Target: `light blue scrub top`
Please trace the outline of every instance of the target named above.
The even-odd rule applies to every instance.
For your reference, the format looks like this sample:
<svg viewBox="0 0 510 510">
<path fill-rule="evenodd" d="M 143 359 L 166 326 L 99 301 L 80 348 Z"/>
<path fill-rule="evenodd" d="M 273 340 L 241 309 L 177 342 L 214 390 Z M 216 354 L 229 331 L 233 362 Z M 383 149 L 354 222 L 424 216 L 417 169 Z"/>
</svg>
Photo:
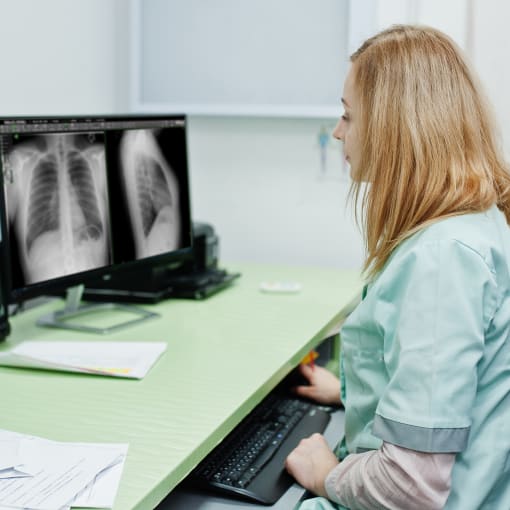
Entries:
<svg viewBox="0 0 510 510">
<path fill-rule="evenodd" d="M 502 213 L 494 206 L 485 213 L 458 216 L 439 221 L 409 238 L 396 249 L 379 275 L 367 288 L 365 297 L 349 317 L 341 330 L 342 354 L 342 396 L 346 408 L 345 443 L 350 453 L 379 448 L 383 440 L 406 448 L 427 452 L 457 452 L 452 475 L 452 487 L 445 508 L 459 510 L 510 510 L 510 230 Z M 329 508 L 334 507 L 321 498 L 314 498 L 299 508 Z"/>
</svg>

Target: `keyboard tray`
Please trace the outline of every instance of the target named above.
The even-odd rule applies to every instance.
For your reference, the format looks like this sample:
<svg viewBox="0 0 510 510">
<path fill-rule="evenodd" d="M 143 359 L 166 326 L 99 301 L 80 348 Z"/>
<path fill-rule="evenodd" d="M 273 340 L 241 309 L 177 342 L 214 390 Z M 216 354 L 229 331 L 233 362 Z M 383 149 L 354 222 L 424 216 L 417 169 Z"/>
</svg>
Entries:
<svg viewBox="0 0 510 510">
<path fill-rule="evenodd" d="M 299 405 L 306 405 L 307 409 L 304 414 L 291 429 L 287 436 L 253 479 L 241 487 L 228 483 L 223 482 L 220 477 L 216 479 L 208 473 L 204 477 L 204 471 L 210 471 L 208 464 L 219 457 L 220 461 L 214 461 L 224 465 L 234 453 L 244 447 L 243 433 L 258 423 L 265 423 L 260 414 L 260 410 L 267 400 L 263 401 L 228 437 L 190 474 L 185 483 L 186 487 L 206 489 L 228 496 L 247 500 L 267 505 L 272 505 L 282 496 L 294 482 L 293 478 L 286 472 L 284 465 L 285 460 L 288 455 L 297 445 L 302 438 L 307 437 L 316 432 L 323 432 L 330 420 L 330 414 L 311 403 L 306 403 L 299 399 L 293 398 Z M 269 399 L 274 399 L 271 405 L 278 406 L 278 398 L 274 395 L 270 395 Z M 288 400 L 290 396 L 280 397 Z M 262 452 L 258 458 L 266 453 Z"/>
</svg>

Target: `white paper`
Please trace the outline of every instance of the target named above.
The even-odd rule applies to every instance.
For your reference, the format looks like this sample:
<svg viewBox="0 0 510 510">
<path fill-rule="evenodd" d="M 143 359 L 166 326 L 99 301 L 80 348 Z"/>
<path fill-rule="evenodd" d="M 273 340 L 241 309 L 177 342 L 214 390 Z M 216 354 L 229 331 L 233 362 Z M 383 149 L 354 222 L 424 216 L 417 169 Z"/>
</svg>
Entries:
<svg viewBox="0 0 510 510">
<path fill-rule="evenodd" d="M 1 470 L 0 473 L 0 479 L 18 478 L 22 477 L 33 476 L 33 475 L 24 471 L 18 469 L 12 468 L 8 468 L 10 469 Z"/>
<path fill-rule="evenodd" d="M 152 366 L 165 350 L 167 344 L 163 342 L 63 341 L 24 341 L 10 350 L 0 353 L 0 365 L 71 371 L 139 379 L 143 378 Z"/>
<path fill-rule="evenodd" d="M 4 435 L 0 441 L 0 479 L 24 477 L 33 475 L 32 471 L 24 466 L 20 450 L 21 450 L 21 441 L 18 435 Z"/>
<path fill-rule="evenodd" d="M 13 439 L 0 439 L 0 471 L 7 469 L 12 468 L 20 464 L 19 447 L 19 439 Z"/>
<path fill-rule="evenodd" d="M 65 443 L 56 442 L 32 436 L 28 436 L 0 430 L 0 440 L 11 440 L 17 437 L 19 441 L 18 452 L 26 469 L 36 473 L 31 477 L 0 480 L 0 510 L 16 508 L 35 510 L 67 510 L 78 495 L 84 493 L 85 489 L 89 491 L 79 501 L 90 507 L 112 508 L 115 498 L 128 445 L 105 444 Z"/>
<path fill-rule="evenodd" d="M 112 508 L 113 506 L 120 481 L 127 453 L 128 444 L 121 445 L 94 445 L 103 448 L 111 448 L 118 456 L 109 467 L 99 473 L 95 478 L 71 503 L 71 507 L 98 508 Z"/>
<path fill-rule="evenodd" d="M 32 476 L 35 474 L 24 468 L 21 466 L 19 466 L 15 468 L 10 468 L 0 471 L 0 479 L 16 478 Z"/>
</svg>

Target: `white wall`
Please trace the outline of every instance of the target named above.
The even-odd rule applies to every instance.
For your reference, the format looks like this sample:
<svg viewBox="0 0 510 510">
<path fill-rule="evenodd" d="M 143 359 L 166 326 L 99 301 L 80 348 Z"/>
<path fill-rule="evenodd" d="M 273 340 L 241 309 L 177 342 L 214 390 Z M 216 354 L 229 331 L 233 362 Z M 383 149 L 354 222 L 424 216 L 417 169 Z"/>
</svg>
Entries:
<svg viewBox="0 0 510 510">
<path fill-rule="evenodd" d="M 222 251 L 226 259 L 254 260 L 305 263 L 344 267 L 360 267 L 363 256 L 362 240 L 353 220 L 350 207 L 346 203 L 346 191 L 349 185 L 335 142 L 330 142 L 328 168 L 330 179 L 319 179 L 319 151 L 316 140 L 321 126 L 329 123 L 318 120 L 207 118 L 192 118 L 190 133 L 190 156 L 192 172 L 193 206 L 197 218 L 208 219 L 216 225 L 222 239 Z M 510 160 L 510 67 L 508 63 L 510 3 L 502 0 L 374 0 L 352 0 L 350 15 L 351 19 L 350 48 L 353 52 L 364 38 L 395 23 L 417 23 L 431 25 L 446 32 L 463 48 L 478 74 L 494 108 L 501 128 L 503 146 Z"/>
<path fill-rule="evenodd" d="M 212 0 L 131 0 L 133 19 L 133 40 L 143 42 L 137 45 L 139 51 L 133 54 L 133 109 L 141 111 L 175 111 L 198 115 L 233 115 L 306 118 L 336 116 L 338 112 L 338 85 L 343 80 L 347 60 L 338 57 L 346 54 L 349 0 L 322 0 L 315 2 L 308 0 Z"/>
<path fill-rule="evenodd" d="M 472 10 L 472 30 L 473 34 L 472 53 L 473 63 L 481 79 L 487 95 L 493 107 L 500 130 L 503 148 L 505 152 L 507 160 L 510 160 L 510 32 L 509 28 L 510 12 L 510 2 L 503 0 L 474 0 Z"/>
<path fill-rule="evenodd" d="M 480 80 L 483 88 L 494 110 L 501 136 L 501 144 L 508 160 L 510 157 L 510 69 L 508 51 L 510 44 L 510 32 L 507 27 L 510 16 L 510 3 L 504 0 L 420 0 L 356 0 L 350 14 L 356 26 L 362 28 L 359 34 L 351 35 L 351 48 L 355 49 L 362 37 L 367 36 L 370 32 L 385 28 L 395 23 L 417 23 L 434 26 L 450 35 L 464 50 Z"/>
<path fill-rule="evenodd" d="M 331 139 L 327 149 L 327 173 L 322 175 L 318 137 L 321 127 L 333 128 L 330 120 L 294 119 L 191 117 L 189 135 L 193 211 L 195 219 L 209 221 L 216 227 L 221 239 L 221 251 L 223 260 L 249 260 L 359 268 L 362 260 L 362 241 L 346 202 L 348 181 L 337 144 Z M 0 44 L 3 61 L 0 84 L 0 114 L 108 113 L 125 111 L 128 107 L 129 53 L 129 3 L 125 0 L 0 0 Z M 471 55 L 500 120 L 506 152 L 510 156 L 510 74 L 507 55 L 510 39 L 507 21 L 510 17 L 510 4 L 503 0 L 378 0 L 354 0 L 359 17 L 374 16 L 377 28 L 396 22 L 417 21 L 432 24 L 450 32 Z"/>
<path fill-rule="evenodd" d="M 0 85 L 0 115 L 83 113 L 100 113 L 114 111 L 127 105 L 127 92 L 124 93 L 118 78 L 123 75 L 128 55 L 124 25 L 128 22 L 122 0 L 0 0 L 0 46 L 2 50 L 2 63 Z"/>
<path fill-rule="evenodd" d="M 334 128 L 332 121 L 289 119 L 193 117 L 190 122 L 189 139 L 194 218 L 209 221 L 215 226 L 221 237 L 221 251 L 224 258 L 231 260 L 246 260 L 292 264 L 317 264 L 325 266 L 359 268 L 362 261 L 361 237 L 355 225 L 346 199 L 350 181 L 343 163 L 340 144 L 331 138 L 328 144 L 325 171 L 322 166 L 318 135 L 322 127 L 329 132 Z"/>
<path fill-rule="evenodd" d="M 470 4 L 473 0 L 410 0 L 351 0 L 350 5 L 350 26 L 349 43 L 350 53 L 354 52 L 364 40 L 381 30 L 388 28 L 392 25 L 409 23 L 426 25 L 430 25 L 447 33 L 464 49 L 468 46 L 468 35 L 467 31 L 469 8 Z"/>
</svg>

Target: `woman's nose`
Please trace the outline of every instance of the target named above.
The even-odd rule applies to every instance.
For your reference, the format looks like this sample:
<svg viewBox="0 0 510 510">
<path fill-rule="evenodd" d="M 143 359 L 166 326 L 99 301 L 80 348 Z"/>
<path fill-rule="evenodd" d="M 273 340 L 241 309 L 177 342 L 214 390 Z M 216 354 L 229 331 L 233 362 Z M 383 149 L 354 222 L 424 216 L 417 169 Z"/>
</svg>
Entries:
<svg viewBox="0 0 510 510">
<path fill-rule="evenodd" d="M 343 141 L 344 137 L 344 133 L 342 119 L 340 119 L 337 123 L 332 133 L 333 137 L 338 140 Z"/>
</svg>

